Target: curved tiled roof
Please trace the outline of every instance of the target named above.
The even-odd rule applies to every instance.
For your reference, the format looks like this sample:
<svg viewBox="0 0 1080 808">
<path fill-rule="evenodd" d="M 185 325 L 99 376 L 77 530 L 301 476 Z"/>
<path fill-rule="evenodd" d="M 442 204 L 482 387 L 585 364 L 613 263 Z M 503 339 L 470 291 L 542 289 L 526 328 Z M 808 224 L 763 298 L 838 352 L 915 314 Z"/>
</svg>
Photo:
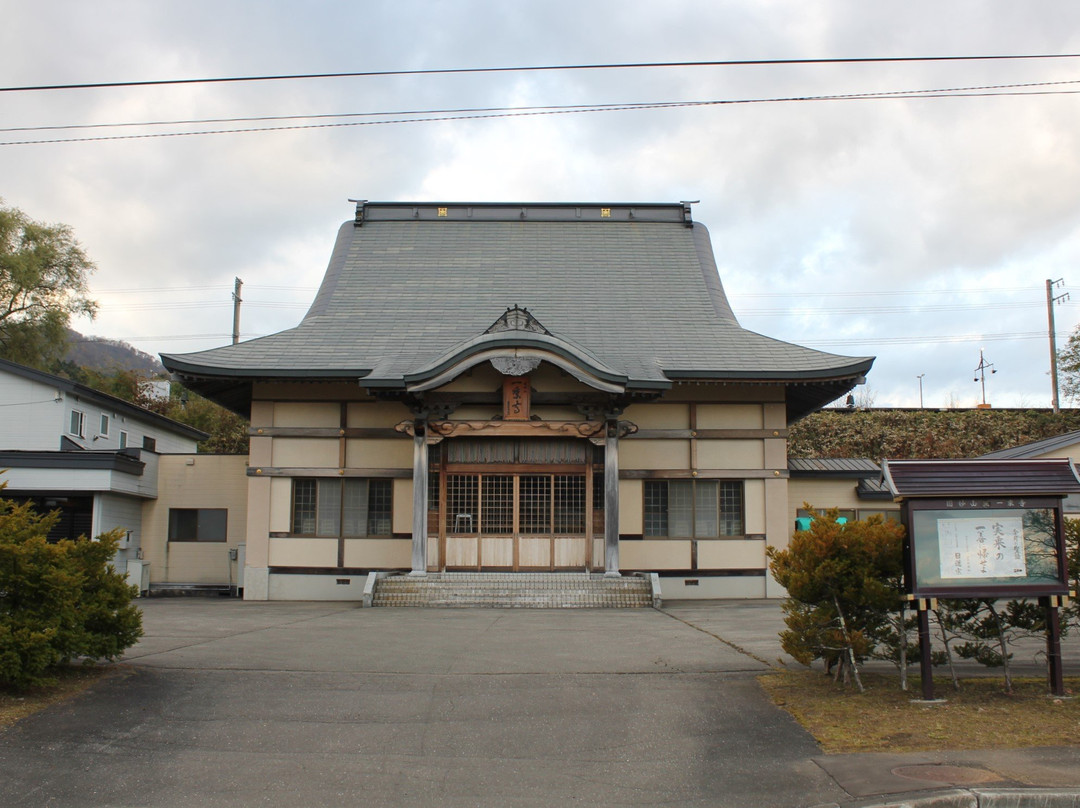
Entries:
<svg viewBox="0 0 1080 808">
<path fill-rule="evenodd" d="M 838 356 L 775 340 L 740 327 L 723 292 L 706 227 L 690 221 L 687 205 L 480 205 L 369 203 L 358 206 L 358 221 L 342 224 L 327 272 L 311 308 L 297 327 L 262 338 L 201 352 L 163 355 L 164 364 L 202 392 L 223 399 L 229 386 L 270 378 L 354 378 L 379 387 L 405 386 L 406 378 L 434 365 L 455 348 L 481 338 L 491 323 L 511 306 L 523 306 L 546 326 L 552 338 L 594 359 L 597 366 L 625 378 L 627 389 L 666 387 L 679 380 L 697 379 L 792 383 L 806 386 L 792 415 L 807 413 L 847 391 L 871 366 L 873 358 Z"/>
</svg>

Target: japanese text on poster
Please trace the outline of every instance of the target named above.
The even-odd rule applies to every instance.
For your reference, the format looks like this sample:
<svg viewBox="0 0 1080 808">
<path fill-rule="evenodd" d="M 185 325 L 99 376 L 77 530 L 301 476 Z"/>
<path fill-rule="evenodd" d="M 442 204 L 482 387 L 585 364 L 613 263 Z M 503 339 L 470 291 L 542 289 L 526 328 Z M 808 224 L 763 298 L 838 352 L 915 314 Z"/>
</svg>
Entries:
<svg viewBox="0 0 1080 808">
<path fill-rule="evenodd" d="M 1023 577 L 1027 576 L 1022 517 L 1000 516 L 985 518 L 947 518 L 937 520 L 940 555 L 941 577 L 945 579 Z"/>
</svg>

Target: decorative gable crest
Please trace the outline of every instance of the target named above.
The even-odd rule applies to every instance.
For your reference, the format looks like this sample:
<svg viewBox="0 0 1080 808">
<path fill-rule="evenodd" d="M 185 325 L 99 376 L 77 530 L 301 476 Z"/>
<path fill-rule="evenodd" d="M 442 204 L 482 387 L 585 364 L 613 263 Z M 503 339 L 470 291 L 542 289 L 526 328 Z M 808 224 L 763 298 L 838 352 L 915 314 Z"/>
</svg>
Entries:
<svg viewBox="0 0 1080 808">
<path fill-rule="evenodd" d="M 515 305 L 507 309 L 484 333 L 490 334 L 519 331 L 541 334 L 550 336 L 550 332 L 525 308 Z M 536 369 L 540 363 L 540 358 L 515 356 L 492 357 L 491 364 L 496 370 L 506 376 L 520 377 Z"/>
<path fill-rule="evenodd" d="M 510 331 L 527 331 L 547 335 L 551 333 L 525 308 L 521 308 L 515 304 L 512 308 L 508 307 L 503 315 L 498 318 L 485 332 L 489 334 Z"/>
</svg>

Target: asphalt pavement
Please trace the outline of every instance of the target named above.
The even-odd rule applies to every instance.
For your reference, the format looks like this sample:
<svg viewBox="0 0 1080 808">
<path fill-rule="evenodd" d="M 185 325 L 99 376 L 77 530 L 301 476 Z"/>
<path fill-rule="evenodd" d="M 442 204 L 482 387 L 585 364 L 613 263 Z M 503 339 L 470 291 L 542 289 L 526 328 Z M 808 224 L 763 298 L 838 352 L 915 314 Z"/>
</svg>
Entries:
<svg viewBox="0 0 1080 808">
<path fill-rule="evenodd" d="M 553 806 L 716 806 L 740 808 L 874 804 L 1021 805 L 1080 805 L 1080 750 L 1074 747 L 903 755 L 824 755 L 811 737 L 763 695 L 755 677 L 784 661 L 776 635 L 783 626 L 778 603 L 761 601 L 672 602 L 660 610 L 363 609 L 344 603 L 255 603 L 225 599 L 181 598 L 143 600 L 145 637 L 88 693 L 0 731 L 0 806 Z M 1066 641 L 1066 674 L 1080 671 L 1080 642 Z M 1039 670 L 1035 655 L 1018 663 Z"/>
</svg>

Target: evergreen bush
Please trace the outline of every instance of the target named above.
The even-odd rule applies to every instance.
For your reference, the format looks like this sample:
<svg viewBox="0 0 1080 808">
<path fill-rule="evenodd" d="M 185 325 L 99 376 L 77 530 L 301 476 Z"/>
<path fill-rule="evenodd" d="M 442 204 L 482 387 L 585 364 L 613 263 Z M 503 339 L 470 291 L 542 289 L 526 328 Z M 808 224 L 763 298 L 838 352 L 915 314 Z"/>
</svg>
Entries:
<svg viewBox="0 0 1080 808">
<path fill-rule="evenodd" d="M 903 526 L 879 517 L 841 523 L 836 510 L 818 513 L 806 506 L 814 514 L 809 529 L 796 532 L 785 550 L 768 548 L 770 571 L 790 595 L 783 607 L 787 629 L 780 634 L 783 650 L 801 663 L 808 665 L 817 659 L 823 660 L 828 671 L 836 665 L 836 676 L 846 681 L 851 674 L 859 685 L 857 662 L 868 657 L 879 641 L 890 632 L 892 614 L 900 609 Z"/>
<path fill-rule="evenodd" d="M 45 538 L 59 515 L 38 515 L 30 505 L 0 499 L 0 682 L 19 688 L 53 683 L 48 671 L 77 658 L 86 661 L 115 659 L 142 636 L 141 613 L 132 601 L 137 592 L 111 565 L 122 532 L 115 530 L 91 540 L 85 537 L 51 543 Z"/>
</svg>

